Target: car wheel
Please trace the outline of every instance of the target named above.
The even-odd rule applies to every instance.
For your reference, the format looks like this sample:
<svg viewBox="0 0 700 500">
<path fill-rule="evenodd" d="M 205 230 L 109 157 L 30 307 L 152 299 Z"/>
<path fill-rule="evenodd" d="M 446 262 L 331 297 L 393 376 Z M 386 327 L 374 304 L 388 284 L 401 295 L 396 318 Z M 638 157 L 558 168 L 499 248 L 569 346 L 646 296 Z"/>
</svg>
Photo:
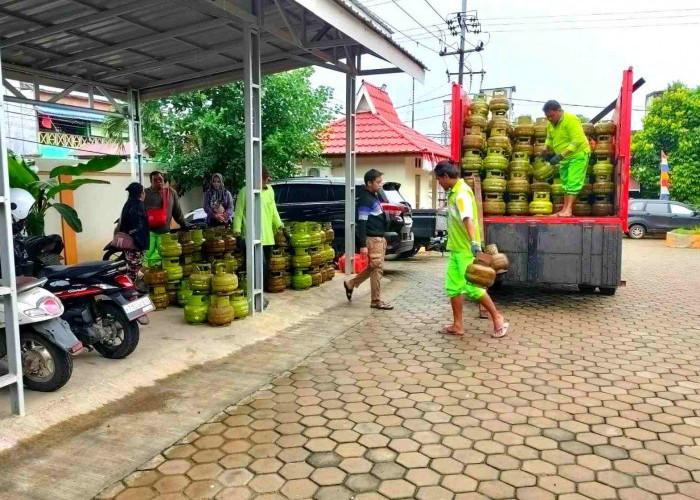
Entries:
<svg viewBox="0 0 700 500">
<path fill-rule="evenodd" d="M 599 288 L 601 295 L 607 296 L 611 296 L 615 295 L 617 288 L 618 287 L 599 287 Z"/>
<path fill-rule="evenodd" d="M 594 293 L 596 288 L 595 286 L 583 284 L 578 284 L 578 288 L 581 293 L 587 294 Z"/>
<path fill-rule="evenodd" d="M 628 233 L 631 239 L 641 239 L 645 236 L 646 232 L 646 231 L 645 227 L 639 224 L 633 224 L 633 225 L 629 227 Z"/>
</svg>

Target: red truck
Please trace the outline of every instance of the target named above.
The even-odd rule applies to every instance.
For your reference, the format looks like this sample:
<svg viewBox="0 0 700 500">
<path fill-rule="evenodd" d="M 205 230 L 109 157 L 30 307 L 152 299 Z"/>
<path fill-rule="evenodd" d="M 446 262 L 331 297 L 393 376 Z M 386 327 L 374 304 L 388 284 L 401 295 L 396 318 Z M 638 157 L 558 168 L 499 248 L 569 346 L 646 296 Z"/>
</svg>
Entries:
<svg viewBox="0 0 700 500">
<path fill-rule="evenodd" d="M 582 292 L 591 292 L 598 288 L 603 295 L 613 295 L 621 282 L 622 238 L 627 229 L 632 99 L 632 94 L 644 81 L 633 83 L 633 69 L 629 68 L 623 72 L 622 83 L 617 100 L 592 121 L 598 121 L 614 108 L 613 120 L 616 126 L 615 143 L 615 162 L 614 180 L 616 187 L 614 198 L 614 215 L 602 217 L 500 216 L 483 216 L 484 237 L 485 243 L 495 243 L 500 251 L 508 255 L 510 262 L 510 270 L 501 276 L 503 284 L 577 284 Z M 463 122 L 469 111 L 469 96 L 456 82 L 452 88 L 451 146 L 453 160 L 459 163 L 462 155 Z"/>
</svg>

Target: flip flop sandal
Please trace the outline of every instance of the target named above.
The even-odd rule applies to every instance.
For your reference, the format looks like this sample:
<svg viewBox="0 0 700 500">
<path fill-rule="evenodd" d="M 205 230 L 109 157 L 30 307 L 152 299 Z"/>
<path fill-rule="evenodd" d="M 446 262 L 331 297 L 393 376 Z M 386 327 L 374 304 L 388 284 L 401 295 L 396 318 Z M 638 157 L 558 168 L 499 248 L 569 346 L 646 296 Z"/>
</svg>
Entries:
<svg viewBox="0 0 700 500">
<path fill-rule="evenodd" d="M 348 287 L 346 282 L 343 282 L 343 284 L 345 291 L 347 300 L 350 302 L 352 301 L 353 289 Z"/>
<path fill-rule="evenodd" d="M 372 304 L 371 307 L 372 308 L 380 310 L 393 310 L 394 308 L 392 305 L 381 302 L 377 304 Z"/>
<path fill-rule="evenodd" d="M 506 322 L 499 328 L 494 330 L 492 334 L 492 338 L 504 338 L 507 333 L 508 328 L 510 323 Z"/>
</svg>

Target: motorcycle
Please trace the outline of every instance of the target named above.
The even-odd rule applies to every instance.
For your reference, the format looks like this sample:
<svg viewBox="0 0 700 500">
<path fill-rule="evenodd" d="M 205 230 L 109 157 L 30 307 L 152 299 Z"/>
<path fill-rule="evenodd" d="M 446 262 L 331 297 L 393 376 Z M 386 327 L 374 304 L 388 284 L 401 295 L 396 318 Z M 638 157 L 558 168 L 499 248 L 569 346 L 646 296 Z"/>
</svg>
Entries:
<svg viewBox="0 0 700 500">
<path fill-rule="evenodd" d="M 21 359 L 25 386 L 30 389 L 43 392 L 56 391 L 67 383 L 71 376 L 73 367 L 72 356 L 81 351 L 83 345 L 73 333 L 68 323 L 60 318 L 64 311 L 62 304 L 53 294 L 41 287 L 46 281 L 30 277 L 18 276 L 17 281 L 17 300 L 20 337 Z M 7 356 L 6 336 L 4 331 L 0 338 L 0 359 Z M 0 302 L 0 328 L 5 329 L 4 304 Z"/>
<path fill-rule="evenodd" d="M 147 323 L 147 313 L 156 309 L 148 296 L 140 297 L 132 280 L 126 275 L 123 262 L 107 262 L 99 261 L 67 266 L 57 265 L 47 265 L 63 247 L 60 236 L 25 237 L 15 233 L 14 245 L 17 274 L 29 271 L 33 275 L 44 279 L 42 286 L 63 302 L 62 316 L 82 344 L 90 350 L 96 350 L 105 357 L 115 359 L 125 358 L 135 350 L 139 341 L 139 322 Z M 13 190 L 13 218 L 18 225 L 26 217 L 28 201 L 23 201 L 27 196 L 19 190 Z"/>
<path fill-rule="evenodd" d="M 77 336 L 88 349 L 93 349 L 105 357 L 113 359 L 123 359 L 135 350 L 139 341 L 139 320 L 155 309 L 151 300 L 147 295 L 140 297 L 133 282 L 124 272 L 123 263 L 97 261 L 69 266 L 48 266 L 39 271 L 39 276 L 47 279 L 44 287 L 56 295 L 66 307 L 63 316 Z"/>
</svg>

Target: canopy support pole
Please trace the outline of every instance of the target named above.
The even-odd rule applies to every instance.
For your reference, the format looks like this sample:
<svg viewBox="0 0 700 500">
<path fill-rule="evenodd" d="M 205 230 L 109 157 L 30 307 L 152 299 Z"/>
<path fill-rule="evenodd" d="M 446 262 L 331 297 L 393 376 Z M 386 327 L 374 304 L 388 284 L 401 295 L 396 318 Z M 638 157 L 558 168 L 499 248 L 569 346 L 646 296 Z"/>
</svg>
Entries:
<svg viewBox="0 0 700 500">
<path fill-rule="evenodd" d="M 143 149 L 141 118 L 140 113 L 140 94 L 138 90 L 128 89 L 128 104 L 129 136 L 130 150 L 131 170 L 132 180 L 143 184 L 144 180 L 143 163 L 143 158 L 142 147 Z"/>
<path fill-rule="evenodd" d="M 9 178 L 9 168 L 7 156 L 6 121 L 6 111 L 4 101 L 4 91 L 0 85 L 0 266 L 3 271 L 0 281 L 0 299 L 3 305 L 5 325 L 4 339 L 7 355 L 9 373 L 0 377 L 0 387 L 9 387 L 11 410 L 13 414 L 23 416 L 25 411 L 24 405 L 23 379 L 19 328 L 17 310 L 17 300 L 11 210 Z M 0 82 L 3 82 L 1 59 L 0 60 Z"/>
<path fill-rule="evenodd" d="M 245 161 L 246 229 L 245 233 L 246 247 L 247 293 L 251 314 L 262 312 L 264 307 L 263 289 L 264 285 L 264 260 L 261 225 L 262 219 L 262 153 L 261 130 L 261 95 L 260 34 L 258 28 L 247 22 L 244 25 L 243 53 L 244 57 L 244 101 L 245 123 Z M 256 2 L 252 1 L 253 10 L 256 14 Z"/>
<path fill-rule="evenodd" d="M 355 238 L 356 223 L 355 218 L 355 206 L 356 194 L 355 179 L 356 162 L 355 139 L 356 113 L 355 109 L 356 91 L 356 81 L 355 74 L 347 72 L 346 77 L 346 142 L 345 147 L 346 151 L 345 162 L 345 274 L 349 275 L 354 272 Z M 356 50 L 353 46 L 348 49 L 348 64 L 352 67 L 357 67 L 356 60 Z"/>
</svg>

